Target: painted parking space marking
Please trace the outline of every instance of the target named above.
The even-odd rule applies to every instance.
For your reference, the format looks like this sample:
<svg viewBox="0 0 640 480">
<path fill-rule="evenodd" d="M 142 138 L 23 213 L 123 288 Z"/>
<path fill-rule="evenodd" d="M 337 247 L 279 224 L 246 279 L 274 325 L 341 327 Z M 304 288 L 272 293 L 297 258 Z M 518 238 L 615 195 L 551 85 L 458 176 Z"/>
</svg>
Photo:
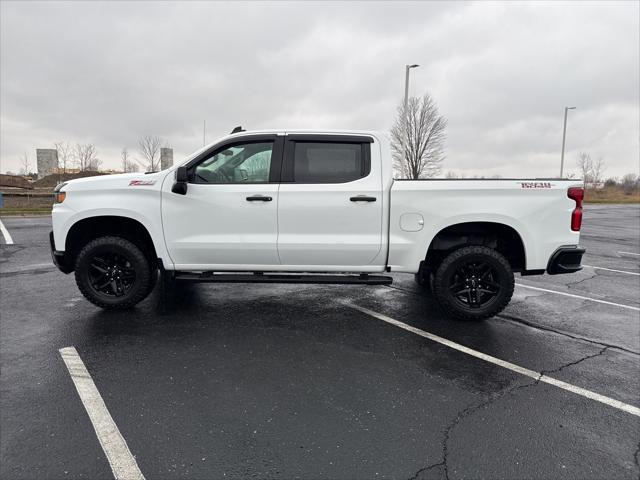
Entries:
<svg viewBox="0 0 640 480">
<path fill-rule="evenodd" d="M 6 228 L 2 221 L 0 219 L 0 231 L 5 240 L 6 245 L 7 244 L 12 244 L 14 243 L 12 238 L 9 232 Z"/>
<path fill-rule="evenodd" d="M 640 311 L 640 308 L 628 305 L 611 302 L 603 300 L 596 299 L 589 297 L 553 290 L 521 284 L 516 282 L 515 285 L 521 287 L 544 292 L 549 293 L 575 298 L 618 307 L 635 311 Z"/>
<path fill-rule="evenodd" d="M 72 379 L 81 400 L 88 414 L 99 441 L 110 465 L 115 478 L 119 480 L 144 480 L 144 477 L 119 430 L 112 418 L 100 394 L 83 362 L 75 348 L 71 346 L 60 349 L 59 351 Z"/>
<path fill-rule="evenodd" d="M 618 254 L 626 255 L 639 256 L 640 256 L 640 253 L 626 252 L 619 251 Z"/>
<path fill-rule="evenodd" d="M 622 270 L 613 269 L 602 267 L 587 265 L 583 265 L 583 267 L 592 268 L 594 269 L 607 271 L 626 274 L 638 276 L 640 276 L 640 273 Z"/>
<path fill-rule="evenodd" d="M 347 306 L 380 320 L 453 349 L 501 367 L 534 379 L 539 382 L 545 383 L 626 412 L 636 416 L 640 417 L 640 408 L 565 382 L 538 372 L 520 366 L 483 353 L 439 336 L 418 328 L 414 327 L 385 315 L 348 302 L 342 302 Z"/>
</svg>

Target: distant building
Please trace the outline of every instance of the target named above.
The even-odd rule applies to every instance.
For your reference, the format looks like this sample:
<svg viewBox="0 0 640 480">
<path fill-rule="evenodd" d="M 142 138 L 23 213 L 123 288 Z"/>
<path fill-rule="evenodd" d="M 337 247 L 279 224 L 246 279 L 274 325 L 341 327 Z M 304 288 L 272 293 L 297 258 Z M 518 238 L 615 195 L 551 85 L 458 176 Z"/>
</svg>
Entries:
<svg viewBox="0 0 640 480">
<path fill-rule="evenodd" d="M 163 170 L 172 166 L 173 164 L 173 148 L 161 148 L 160 155 L 160 169 Z"/>
<path fill-rule="evenodd" d="M 53 173 L 58 167 L 58 155 L 56 149 L 36 149 L 37 169 L 38 179 L 42 178 Z"/>
</svg>

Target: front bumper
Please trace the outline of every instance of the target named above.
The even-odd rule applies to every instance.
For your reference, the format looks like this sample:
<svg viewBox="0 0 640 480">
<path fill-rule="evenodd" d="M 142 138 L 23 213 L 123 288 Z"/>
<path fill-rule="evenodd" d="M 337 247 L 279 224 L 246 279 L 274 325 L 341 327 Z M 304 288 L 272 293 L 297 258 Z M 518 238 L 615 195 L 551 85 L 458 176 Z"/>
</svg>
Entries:
<svg viewBox="0 0 640 480">
<path fill-rule="evenodd" d="M 52 259 L 55 266 L 61 271 L 66 274 L 67 274 L 73 271 L 73 268 L 69 264 L 68 258 L 66 256 L 64 251 L 59 251 L 55 250 L 55 244 L 54 239 L 53 232 L 50 232 L 49 236 L 50 242 L 50 246 Z"/>
<path fill-rule="evenodd" d="M 582 270 L 581 260 L 586 249 L 579 246 L 573 246 L 571 247 L 561 247 L 556 250 L 550 258 L 547 267 L 547 273 L 551 275 L 559 274 L 572 273 Z"/>
</svg>

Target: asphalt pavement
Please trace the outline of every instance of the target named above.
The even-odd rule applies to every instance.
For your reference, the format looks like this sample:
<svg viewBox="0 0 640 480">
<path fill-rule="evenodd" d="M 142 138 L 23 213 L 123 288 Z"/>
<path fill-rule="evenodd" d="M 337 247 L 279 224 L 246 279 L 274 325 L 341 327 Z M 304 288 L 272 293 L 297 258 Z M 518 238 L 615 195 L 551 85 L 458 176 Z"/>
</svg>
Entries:
<svg viewBox="0 0 640 480">
<path fill-rule="evenodd" d="M 524 478 L 637 479 L 640 475 L 640 417 L 632 411 L 640 406 L 640 208 L 636 206 L 587 206 L 581 241 L 587 249 L 583 271 L 573 275 L 518 277 L 513 301 L 502 315 L 480 323 L 449 320 L 408 275 L 395 274 L 393 286 L 351 286 L 204 284 L 182 286 L 167 297 L 157 291 L 130 312 L 105 312 L 84 300 L 71 275 L 63 275 L 51 265 L 48 242 L 50 217 L 1 218 L 14 243 L 0 245 L 0 478 L 7 479 L 113 478 L 112 470 L 58 349 L 74 346 L 146 479 L 261 478 Z M 513 370 L 509 364 L 545 375 L 536 379 Z M 434 335 L 459 348 L 426 338 L 418 332 Z M 499 360 L 488 361 L 467 350 Z M 402 328 L 380 318 L 401 322 Z"/>
</svg>

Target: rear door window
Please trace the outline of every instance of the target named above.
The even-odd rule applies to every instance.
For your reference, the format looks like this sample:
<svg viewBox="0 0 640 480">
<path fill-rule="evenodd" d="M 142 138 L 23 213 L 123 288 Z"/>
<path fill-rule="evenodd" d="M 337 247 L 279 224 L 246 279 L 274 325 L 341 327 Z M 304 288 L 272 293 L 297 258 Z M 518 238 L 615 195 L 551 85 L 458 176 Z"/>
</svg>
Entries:
<svg viewBox="0 0 640 480">
<path fill-rule="evenodd" d="M 297 183 L 347 183 L 367 176 L 369 172 L 368 154 L 369 144 L 355 143 L 318 142 L 296 141 L 289 147 L 289 161 L 292 168 L 292 180 Z"/>
</svg>

